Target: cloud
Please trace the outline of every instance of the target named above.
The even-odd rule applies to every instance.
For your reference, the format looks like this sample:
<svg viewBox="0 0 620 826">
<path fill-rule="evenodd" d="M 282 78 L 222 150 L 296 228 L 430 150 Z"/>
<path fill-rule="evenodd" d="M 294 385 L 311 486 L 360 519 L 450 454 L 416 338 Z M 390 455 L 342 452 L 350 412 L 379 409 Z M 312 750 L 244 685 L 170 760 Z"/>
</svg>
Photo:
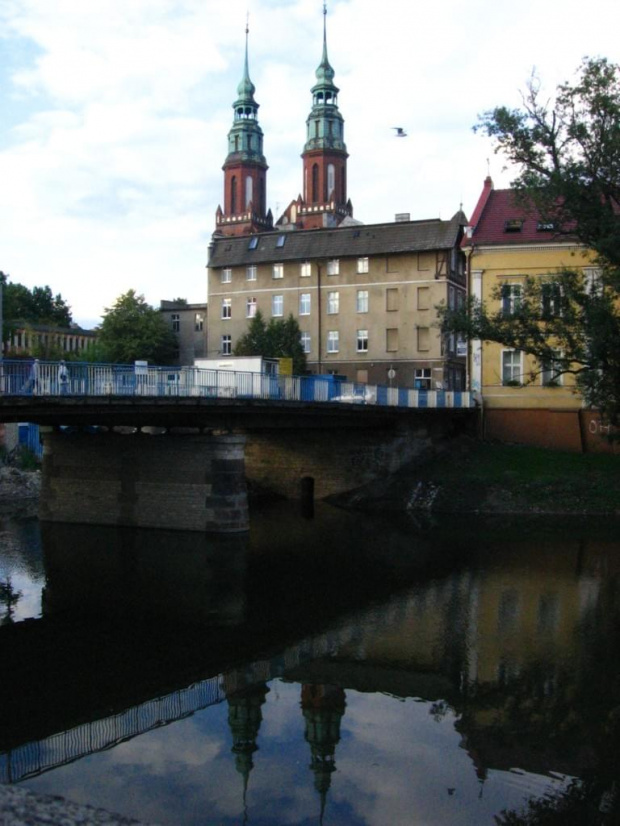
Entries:
<svg viewBox="0 0 620 826">
<path fill-rule="evenodd" d="M 243 59 L 247 0 L 131 0 L 56 0 L 6 0 L 0 12 L 3 47 L 7 54 L 0 94 L 7 129 L 0 139 L 0 170 L 6 195 L 0 206 L 0 220 L 4 229 L 2 269 L 27 286 L 48 283 L 72 305 L 76 319 L 95 318 L 122 292 L 134 287 L 152 303 L 182 293 L 195 302 L 206 299 L 205 263 L 215 210 L 222 199 L 222 166 Z M 453 0 L 425 8 L 424 16 L 407 0 L 330 0 L 328 19 L 328 53 L 335 70 L 349 153 L 349 192 L 357 217 L 367 222 L 391 220 L 395 212 L 410 212 L 413 218 L 450 217 L 461 205 L 471 213 L 489 164 L 496 184 L 505 185 L 511 180 L 485 139 L 471 133 L 478 114 L 499 103 L 518 105 L 520 92 L 535 65 L 549 89 L 570 76 L 585 53 L 619 57 L 613 27 L 600 24 L 616 12 L 611 0 L 593 0 L 589 7 L 567 0 L 560 18 L 552 6 L 526 0 L 518 8 L 475 0 L 465 8 Z M 250 71 L 256 90 L 268 164 L 268 202 L 277 214 L 301 191 L 301 159 L 312 86 L 322 47 L 322 14 L 318 0 L 250 0 Z M 406 126 L 408 138 L 395 140 L 391 126 Z"/>
</svg>

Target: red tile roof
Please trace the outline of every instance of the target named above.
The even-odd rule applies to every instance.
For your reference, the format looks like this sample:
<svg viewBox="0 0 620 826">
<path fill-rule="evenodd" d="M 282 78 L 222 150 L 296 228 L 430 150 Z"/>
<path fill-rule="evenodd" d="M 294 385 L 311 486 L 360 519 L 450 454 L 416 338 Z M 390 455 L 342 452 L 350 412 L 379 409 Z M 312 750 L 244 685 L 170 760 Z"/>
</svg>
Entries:
<svg viewBox="0 0 620 826">
<path fill-rule="evenodd" d="M 541 224 L 541 218 L 534 206 L 528 207 L 517 202 L 514 191 L 510 189 L 491 190 L 478 218 L 478 222 L 474 227 L 472 239 L 474 243 L 487 245 L 546 243 L 558 239 L 555 230 L 542 230 L 538 228 Z M 510 226 L 516 227 L 510 232 Z M 520 230 L 516 229 L 520 224 Z"/>
</svg>

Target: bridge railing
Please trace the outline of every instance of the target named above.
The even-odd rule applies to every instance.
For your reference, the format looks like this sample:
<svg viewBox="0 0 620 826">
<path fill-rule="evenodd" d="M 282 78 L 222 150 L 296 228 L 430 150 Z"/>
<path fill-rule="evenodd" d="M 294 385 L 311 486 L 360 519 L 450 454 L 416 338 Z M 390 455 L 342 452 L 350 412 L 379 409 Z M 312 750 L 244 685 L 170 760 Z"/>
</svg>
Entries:
<svg viewBox="0 0 620 826">
<path fill-rule="evenodd" d="M 475 406 L 471 394 L 465 391 L 430 391 L 401 387 L 391 387 L 338 380 L 330 376 L 276 376 L 262 373 L 207 369 L 190 366 L 176 367 L 105 364 L 70 362 L 66 364 L 66 375 L 59 362 L 43 361 L 5 360 L 0 363 L 0 394 L 12 396 L 63 396 L 67 395 L 87 397 L 111 396 L 176 397 L 193 397 L 282 400 L 422 408 L 467 408 Z"/>
</svg>

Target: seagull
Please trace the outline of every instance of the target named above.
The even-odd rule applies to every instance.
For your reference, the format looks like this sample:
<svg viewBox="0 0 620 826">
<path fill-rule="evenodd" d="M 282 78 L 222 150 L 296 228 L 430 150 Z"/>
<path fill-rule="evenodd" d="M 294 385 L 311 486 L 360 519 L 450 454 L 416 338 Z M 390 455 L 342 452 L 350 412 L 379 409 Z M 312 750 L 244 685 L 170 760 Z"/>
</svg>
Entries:
<svg viewBox="0 0 620 826">
<path fill-rule="evenodd" d="M 396 132 L 396 137 L 406 137 L 407 133 L 403 127 L 392 127 Z"/>
</svg>

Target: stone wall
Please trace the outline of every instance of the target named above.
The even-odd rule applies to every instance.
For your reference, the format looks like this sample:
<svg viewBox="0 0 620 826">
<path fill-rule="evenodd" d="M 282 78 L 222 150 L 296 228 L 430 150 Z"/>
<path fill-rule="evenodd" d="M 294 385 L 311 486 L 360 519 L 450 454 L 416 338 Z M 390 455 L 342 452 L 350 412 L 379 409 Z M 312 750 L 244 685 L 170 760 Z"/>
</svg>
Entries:
<svg viewBox="0 0 620 826">
<path fill-rule="evenodd" d="M 247 530 L 249 525 L 244 462 L 244 437 L 235 435 L 224 436 L 177 434 L 150 435 L 139 433 L 125 435 L 109 432 L 91 434 L 58 432 L 44 432 L 43 480 L 40 503 L 40 518 L 44 521 L 162 528 L 226 533 Z"/>
</svg>

